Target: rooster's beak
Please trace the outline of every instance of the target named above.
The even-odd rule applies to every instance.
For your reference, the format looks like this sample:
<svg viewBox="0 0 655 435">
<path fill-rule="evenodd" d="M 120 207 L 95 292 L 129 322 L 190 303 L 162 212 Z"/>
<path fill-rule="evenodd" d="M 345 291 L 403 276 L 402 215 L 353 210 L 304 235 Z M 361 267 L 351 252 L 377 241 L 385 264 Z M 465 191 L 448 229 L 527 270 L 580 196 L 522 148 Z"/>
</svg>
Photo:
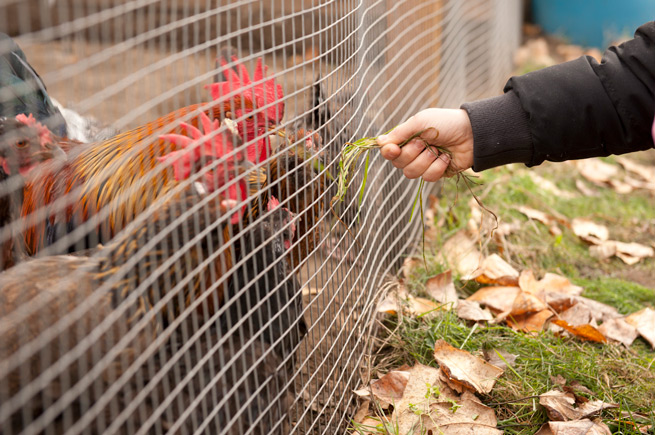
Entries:
<svg viewBox="0 0 655 435">
<path fill-rule="evenodd" d="M 67 156 L 61 147 L 55 144 L 48 144 L 43 149 L 33 153 L 31 157 L 36 161 L 41 162 L 52 159 L 63 161 L 67 160 Z"/>
</svg>

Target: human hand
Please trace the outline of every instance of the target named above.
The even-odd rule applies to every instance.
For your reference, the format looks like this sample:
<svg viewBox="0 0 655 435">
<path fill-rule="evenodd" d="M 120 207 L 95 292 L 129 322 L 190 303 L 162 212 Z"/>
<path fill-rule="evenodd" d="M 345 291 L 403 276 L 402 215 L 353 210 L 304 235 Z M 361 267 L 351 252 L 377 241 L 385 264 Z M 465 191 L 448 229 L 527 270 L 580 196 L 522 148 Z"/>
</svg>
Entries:
<svg viewBox="0 0 655 435">
<path fill-rule="evenodd" d="M 444 176 L 448 177 L 473 166 L 473 134 L 471 124 L 467 112 L 461 109 L 447 109 L 431 108 L 422 111 L 413 116 L 386 135 L 379 136 L 377 140 L 384 158 L 391 161 L 394 166 L 401 169 L 407 178 L 414 179 L 422 176 L 425 181 L 436 181 Z M 400 144 L 423 130 L 420 138 L 413 139 L 400 148 Z M 428 150 L 425 145 L 432 145 L 448 151 L 443 153 L 434 148 Z"/>
</svg>

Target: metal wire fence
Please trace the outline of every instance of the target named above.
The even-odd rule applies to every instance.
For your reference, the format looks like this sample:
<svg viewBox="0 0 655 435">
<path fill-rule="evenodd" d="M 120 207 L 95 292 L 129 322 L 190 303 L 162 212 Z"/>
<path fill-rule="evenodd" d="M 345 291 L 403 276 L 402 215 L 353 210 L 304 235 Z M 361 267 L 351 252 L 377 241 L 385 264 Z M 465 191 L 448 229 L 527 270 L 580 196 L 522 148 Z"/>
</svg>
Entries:
<svg viewBox="0 0 655 435">
<path fill-rule="evenodd" d="M 0 293 L 0 432 L 5 434 L 106 433 L 297 433 L 346 433 L 355 407 L 351 392 L 361 383 L 381 278 L 394 271 L 415 243 L 419 222 L 408 218 L 417 187 L 372 153 L 364 196 L 359 199 L 363 160 L 344 201 L 331 206 L 341 149 L 348 140 L 383 133 L 420 109 L 431 106 L 455 107 L 468 100 L 498 93 L 511 70 L 511 57 L 519 42 L 520 0 L 339 0 L 319 1 L 297 0 L 0 0 L 0 31 L 9 34 L 0 41 L 0 203 L 2 266 Z"/>
</svg>

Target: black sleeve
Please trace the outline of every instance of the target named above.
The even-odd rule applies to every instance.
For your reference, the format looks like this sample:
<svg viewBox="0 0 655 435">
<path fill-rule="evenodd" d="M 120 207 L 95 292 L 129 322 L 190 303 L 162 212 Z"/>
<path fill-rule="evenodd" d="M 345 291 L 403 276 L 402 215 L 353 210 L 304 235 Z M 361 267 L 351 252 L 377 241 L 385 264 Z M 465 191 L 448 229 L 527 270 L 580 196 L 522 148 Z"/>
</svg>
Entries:
<svg viewBox="0 0 655 435">
<path fill-rule="evenodd" d="M 652 148 L 654 144 L 651 132 L 655 110 L 655 22 L 648 22 L 636 31 L 635 38 L 617 47 L 609 47 L 600 64 L 589 56 L 512 78 L 506 83 L 504 95 L 463 105 L 472 123 L 474 136 L 474 170 L 478 171 L 513 162 L 537 165 L 545 160 L 560 161 L 624 153 Z"/>
</svg>

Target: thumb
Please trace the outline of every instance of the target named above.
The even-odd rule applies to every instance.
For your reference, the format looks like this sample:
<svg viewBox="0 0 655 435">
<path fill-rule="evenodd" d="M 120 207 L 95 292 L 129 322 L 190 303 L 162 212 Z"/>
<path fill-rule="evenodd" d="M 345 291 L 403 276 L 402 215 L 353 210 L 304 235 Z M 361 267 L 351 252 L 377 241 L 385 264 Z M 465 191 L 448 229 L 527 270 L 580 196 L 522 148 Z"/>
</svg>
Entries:
<svg viewBox="0 0 655 435">
<path fill-rule="evenodd" d="M 392 144 L 398 145 L 423 129 L 422 125 L 419 121 L 416 116 L 413 116 L 406 121 L 400 124 L 387 134 L 378 137 L 377 142 L 381 146 Z"/>
</svg>

